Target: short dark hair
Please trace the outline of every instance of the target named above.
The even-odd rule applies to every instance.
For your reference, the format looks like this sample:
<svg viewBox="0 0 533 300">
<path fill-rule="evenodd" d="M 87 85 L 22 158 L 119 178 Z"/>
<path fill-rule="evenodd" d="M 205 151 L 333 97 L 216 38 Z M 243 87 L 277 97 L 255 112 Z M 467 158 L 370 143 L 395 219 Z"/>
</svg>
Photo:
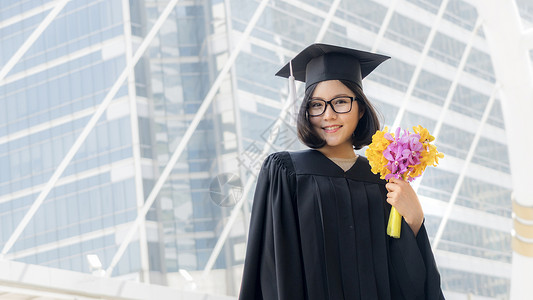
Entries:
<svg viewBox="0 0 533 300">
<path fill-rule="evenodd" d="M 373 105 L 372 105 L 359 86 L 351 81 L 339 80 L 341 82 L 354 93 L 360 111 L 363 111 L 363 115 L 359 121 L 355 130 L 352 136 L 352 142 L 354 149 L 358 150 L 371 143 L 373 134 L 380 129 L 380 123 L 377 112 Z M 307 112 L 308 104 L 318 83 L 316 83 L 308 87 L 298 113 L 297 130 L 298 137 L 302 143 L 311 148 L 317 149 L 326 145 L 326 141 L 321 138 L 314 130 L 309 120 Z"/>
</svg>

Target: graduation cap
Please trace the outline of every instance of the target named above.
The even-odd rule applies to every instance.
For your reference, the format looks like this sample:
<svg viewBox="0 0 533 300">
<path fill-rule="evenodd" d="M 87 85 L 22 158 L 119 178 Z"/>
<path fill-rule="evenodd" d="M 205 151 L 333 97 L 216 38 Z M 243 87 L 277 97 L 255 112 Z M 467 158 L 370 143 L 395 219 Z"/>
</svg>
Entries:
<svg viewBox="0 0 533 300">
<path fill-rule="evenodd" d="M 362 79 L 372 72 L 377 66 L 391 57 L 378 54 L 347 48 L 332 45 L 315 43 L 309 46 L 302 51 L 281 69 L 275 75 L 291 79 L 293 75 L 295 80 L 301 81 L 306 83 L 306 89 L 313 84 L 319 82 L 329 80 L 345 80 L 353 82 L 362 87 Z"/>
</svg>

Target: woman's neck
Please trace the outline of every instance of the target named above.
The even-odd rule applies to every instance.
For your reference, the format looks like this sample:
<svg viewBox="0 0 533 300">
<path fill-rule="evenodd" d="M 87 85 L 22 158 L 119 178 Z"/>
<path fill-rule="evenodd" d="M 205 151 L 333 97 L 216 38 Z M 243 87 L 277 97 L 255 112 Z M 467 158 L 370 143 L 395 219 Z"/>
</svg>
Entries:
<svg viewBox="0 0 533 300">
<path fill-rule="evenodd" d="M 353 146 L 351 144 L 346 146 L 344 145 L 340 145 L 333 147 L 327 146 L 327 145 L 319 149 L 316 149 L 319 151 L 327 157 L 334 158 L 352 158 L 356 157 L 355 153 L 353 149 Z"/>
</svg>

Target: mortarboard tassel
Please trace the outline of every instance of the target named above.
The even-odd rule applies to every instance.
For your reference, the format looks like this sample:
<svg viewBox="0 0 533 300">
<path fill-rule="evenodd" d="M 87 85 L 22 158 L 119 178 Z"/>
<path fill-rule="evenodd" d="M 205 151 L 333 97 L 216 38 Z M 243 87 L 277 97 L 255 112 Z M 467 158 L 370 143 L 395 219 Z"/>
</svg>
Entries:
<svg viewBox="0 0 533 300">
<path fill-rule="evenodd" d="M 296 126 L 297 119 L 298 115 L 298 105 L 296 97 L 296 93 L 295 78 L 293 75 L 292 63 L 292 59 L 289 63 L 290 65 L 290 75 L 288 79 L 289 79 L 289 91 L 288 100 L 290 104 L 289 120 L 289 124 L 292 126 Z"/>
</svg>

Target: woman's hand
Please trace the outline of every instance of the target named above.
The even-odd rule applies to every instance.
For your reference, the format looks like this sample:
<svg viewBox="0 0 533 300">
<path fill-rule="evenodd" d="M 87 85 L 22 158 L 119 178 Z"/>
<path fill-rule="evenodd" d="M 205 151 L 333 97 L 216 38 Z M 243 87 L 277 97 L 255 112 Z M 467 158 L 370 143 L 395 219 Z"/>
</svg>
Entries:
<svg viewBox="0 0 533 300">
<path fill-rule="evenodd" d="M 401 179 L 391 178 L 386 185 L 388 191 L 387 198 L 387 202 L 393 206 L 401 214 L 416 236 L 424 220 L 424 214 L 418 198 L 415 192 L 408 182 Z"/>
</svg>

